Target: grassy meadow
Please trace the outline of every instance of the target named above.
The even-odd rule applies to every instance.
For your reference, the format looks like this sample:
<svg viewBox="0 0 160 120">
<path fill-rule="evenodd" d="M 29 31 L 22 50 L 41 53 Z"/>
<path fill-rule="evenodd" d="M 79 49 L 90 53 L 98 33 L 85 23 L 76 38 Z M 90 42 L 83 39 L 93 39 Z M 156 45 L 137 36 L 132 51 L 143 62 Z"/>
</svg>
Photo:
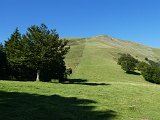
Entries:
<svg viewBox="0 0 160 120">
<path fill-rule="evenodd" d="M 127 41 L 122 41 L 106 36 L 100 36 L 96 37 L 76 39 L 70 39 L 71 49 L 69 53 L 66 57 L 66 65 L 73 68 L 73 74 L 69 78 L 69 82 L 62 84 L 55 82 L 30 82 L 8 81 L 0 80 L 0 120 L 159 120 L 160 118 L 159 109 L 160 111 L 160 86 L 155 84 L 150 83 L 145 81 L 141 75 L 137 74 L 126 74 L 117 64 L 116 60 L 118 57 L 118 53 L 128 52 L 138 58 L 136 59 L 144 60 L 145 57 L 155 60 L 160 58 L 159 53 L 160 53 L 160 49 L 151 48 L 149 47 Z"/>
</svg>

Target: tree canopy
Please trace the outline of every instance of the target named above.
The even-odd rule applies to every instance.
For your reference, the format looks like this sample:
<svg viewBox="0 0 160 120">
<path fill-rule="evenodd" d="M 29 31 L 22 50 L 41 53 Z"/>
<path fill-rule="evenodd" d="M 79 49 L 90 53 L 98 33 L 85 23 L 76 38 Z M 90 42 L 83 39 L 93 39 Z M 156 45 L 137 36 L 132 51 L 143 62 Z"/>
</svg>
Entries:
<svg viewBox="0 0 160 120">
<path fill-rule="evenodd" d="M 65 56 L 69 50 L 70 47 L 67 45 L 68 41 L 63 39 L 60 39 L 58 34 L 57 34 L 56 30 L 53 29 L 49 30 L 47 26 L 45 24 L 41 24 L 40 26 L 33 25 L 27 29 L 27 30 L 26 34 L 21 35 L 17 27 L 15 31 L 11 36 L 5 43 L 5 48 L 8 62 L 12 65 L 15 66 L 24 66 L 27 68 L 33 69 L 33 70 L 37 71 L 37 76 L 36 80 L 39 81 L 40 74 L 42 71 L 42 76 L 45 71 L 49 72 L 54 72 L 50 74 L 50 77 L 54 77 L 60 80 L 64 79 L 66 69 L 64 60 Z"/>
<path fill-rule="evenodd" d="M 118 64 L 122 66 L 121 67 L 125 72 L 126 70 L 126 73 L 134 72 L 135 68 L 136 69 L 140 71 L 142 76 L 143 76 L 145 80 L 153 83 L 160 84 L 160 64 L 159 60 L 158 62 L 156 62 L 147 58 L 144 59 L 147 61 L 139 61 L 133 57 L 129 54 L 121 54 L 120 58 L 118 60 Z"/>
<path fill-rule="evenodd" d="M 160 67 L 159 62 L 154 62 L 153 60 L 145 59 L 147 62 L 148 63 L 143 62 L 139 62 L 139 66 L 138 64 L 139 70 L 140 70 L 142 75 L 145 79 L 146 80 L 150 82 L 160 84 Z"/>
<path fill-rule="evenodd" d="M 138 60 L 134 58 L 134 57 L 129 54 L 121 54 L 120 58 L 118 60 L 118 64 L 121 65 L 121 68 L 128 73 L 129 72 L 133 72 L 135 70 L 136 66 L 136 65 L 138 62 Z"/>
<path fill-rule="evenodd" d="M 4 47 L 1 43 L 0 46 L 0 79 L 5 79 L 7 74 L 7 64 L 6 55 L 4 49 Z"/>
</svg>

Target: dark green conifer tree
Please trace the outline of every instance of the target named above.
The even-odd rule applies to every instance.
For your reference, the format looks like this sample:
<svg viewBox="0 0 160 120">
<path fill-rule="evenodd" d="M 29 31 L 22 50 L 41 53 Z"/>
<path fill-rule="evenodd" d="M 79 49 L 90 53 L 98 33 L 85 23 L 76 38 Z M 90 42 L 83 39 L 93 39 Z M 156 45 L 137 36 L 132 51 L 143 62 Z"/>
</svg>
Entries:
<svg viewBox="0 0 160 120">
<path fill-rule="evenodd" d="M 56 31 L 52 29 L 50 31 L 45 24 L 41 24 L 40 26 L 32 25 L 34 26 L 29 27 L 27 32 L 25 35 L 21 35 L 17 28 L 16 30 L 11 36 L 9 40 L 5 43 L 7 58 L 8 56 L 8 61 L 12 64 L 14 64 L 26 66 L 31 69 L 37 70 L 36 81 L 39 81 L 42 73 L 42 74 L 46 72 L 47 75 L 48 73 L 48 76 L 56 78 L 60 80 L 60 83 L 64 78 L 66 69 L 64 59 L 69 49 L 69 46 L 67 46 L 68 41 L 66 40 L 59 39 L 59 36 Z"/>
</svg>

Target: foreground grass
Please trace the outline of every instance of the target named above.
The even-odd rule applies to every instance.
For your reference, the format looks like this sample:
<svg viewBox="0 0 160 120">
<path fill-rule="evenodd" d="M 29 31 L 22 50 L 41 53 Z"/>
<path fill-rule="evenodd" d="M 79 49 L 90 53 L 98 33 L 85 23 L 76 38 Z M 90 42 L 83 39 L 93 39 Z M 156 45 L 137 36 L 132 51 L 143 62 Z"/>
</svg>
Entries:
<svg viewBox="0 0 160 120">
<path fill-rule="evenodd" d="M 103 119 L 110 118 L 114 117 L 116 113 L 114 111 L 107 109 L 102 109 L 100 106 L 99 108 L 97 103 L 98 101 L 90 99 L 89 97 L 92 93 L 90 94 L 86 91 L 94 90 L 93 88 L 89 89 L 88 88 L 87 86 L 81 85 L 57 84 L 50 83 L 22 82 L 13 82 L 1 81 L 0 94 L 0 107 L 1 105 L 0 114 L 0 119 L 11 120 L 16 120 L 14 119 L 21 120 L 45 120 L 43 119 L 48 120 L 55 119 L 53 120 L 70 119 L 74 119 L 72 120 L 78 119 L 82 120 L 87 119 L 85 120 L 96 119 Z"/>
<path fill-rule="evenodd" d="M 0 80 L 0 120 L 67 120 L 107 120 L 111 119 L 120 120 L 159 120 L 160 118 L 159 109 L 160 111 L 160 102 L 159 104 L 160 96 L 160 86 L 146 82 L 140 75 L 125 74 L 117 64 L 115 60 L 116 56 L 119 51 L 123 51 L 115 47 L 116 45 L 114 42 L 110 45 L 109 43 L 105 43 L 105 41 L 100 41 L 96 39 L 82 39 L 77 41 L 72 40 L 71 45 L 71 51 L 68 55 L 66 59 L 67 65 L 73 68 L 73 74 L 70 78 L 71 83 L 65 84 L 54 83 L 36 82 L 29 82 L 7 81 Z M 134 54 L 143 58 L 142 54 L 133 50 L 135 52 Z M 158 53 L 158 50 L 155 51 Z M 148 53 L 144 51 L 144 53 Z"/>
<path fill-rule="evenodd" d="M 3 120 L 49 120 L 53 119 L 56 120 L 66 119 L 93 120 L 97 119 L 102 120 L 114 119 L 121 120 L 131 120 L 129 119 L 138 120 L 159 120 L 160 117 L 159 112 L 160 105 L 159 101 L 160 97 L 160 91 L 159 93 L 160 88 L 158 85 L 146 84 L 135 84 L 120 82 L 122 83 L 113 82 L 107 83 L 89 82 L 85 83 L 85 82 L 79 80 L 78 82 L 72 84 L 68 84 L 33 82 L 26 82 L 0 81 L 0 119 Z"/>
</svg>

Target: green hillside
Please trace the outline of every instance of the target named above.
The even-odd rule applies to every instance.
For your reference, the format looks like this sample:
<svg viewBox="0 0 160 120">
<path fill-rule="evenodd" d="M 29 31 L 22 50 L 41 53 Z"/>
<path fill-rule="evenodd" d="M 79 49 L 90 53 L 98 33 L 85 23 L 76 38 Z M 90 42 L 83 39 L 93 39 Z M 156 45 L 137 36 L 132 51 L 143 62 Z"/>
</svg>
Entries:
<svg viewBox="0 0 160 120">
<path fill-rule="evenodd" d="M 67 66 L 72 67 L 74 71 L 74 73 L 71 78 L 75 78 L 88 79 L 97 82 L 110 82 L 108 81 L 115 82 L 120 82 L 124 81 L 128 82 L 145 82 L 142 77 L 143 76 L 137 76 L 129 75 L 125 74 L 117 64 L 118 53 L 127 53 L 131 54 L 135 57 L 140 60 L 144 60 L 146 57 L 150 59 L 155 60 L 160 59 L 160 49 L 153 48 L 149 47 L 136 43 L 128 41 L 120 40 L 116 39 L 103 35 L 102 36 L 92 37 L 91 38 L 73 39 L 70 40 L 71 50 L 67 56 L 66 59 Z M 128 81 L 128 77 L 131 77 L 129 81 Z"/>
<path fill-rule="evenodd" d="M 73 73 L 70 77 L 70 81 L 65 84 L 53 83 L 36 82 L 32 82 L 0 81 L 0 119 L 11 120 L 52 120 L 96 120 L 159 120 L 160 118 L 159 109 L 160 111 L 160 102 L 159 104 L 160 96 L 160 86 L 155 84 L 150 83 L 145 81 L 141 75 L 137 75 L 127 74 L 120 68 L 116 61 L 118 57 L 118 53 L 129 53 L 141 60 L 144 60 L 145 57 L 154 60 L 160 59 L 160 49 L 156 48 L 153 48 L 142 45 L 128 41 L 118 40 L 104 35 L 99 36 L 87 38 L 75 38 L 69 39 L 69 44 L 71 45 L 71 49 L 69 53 L 66 57 L 66 62 L 67 66 L 73 68 Z"/>
</svg>

